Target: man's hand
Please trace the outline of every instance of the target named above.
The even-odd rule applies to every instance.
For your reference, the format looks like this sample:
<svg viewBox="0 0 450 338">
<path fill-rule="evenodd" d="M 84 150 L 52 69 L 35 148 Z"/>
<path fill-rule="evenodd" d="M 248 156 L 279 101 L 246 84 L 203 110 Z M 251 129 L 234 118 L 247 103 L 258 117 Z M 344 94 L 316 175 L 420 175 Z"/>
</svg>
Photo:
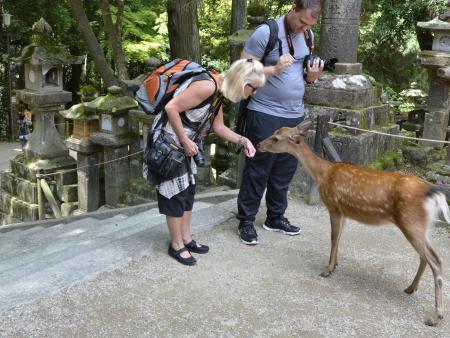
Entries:
<svg viewBox="0 0 450 338">
<path fill-rule="evenodd" d="M 280 58 L 277 64 L 275 65 L 276 73 L 279 74 L 284 71 L 287 67 L 291 66 L 294 62 L 294 58 L 289 54 L 283 54 Z"/>
<path fill-rule="evenodd" d="M 320 57 L 315 57 L 311 66 L 310 62 L 307 63 L 306 74 L 306 78 L 307 82 L 312 83 L 316 82 L 323 70 L 325 61 L 319 58 Z"/>
</svg>

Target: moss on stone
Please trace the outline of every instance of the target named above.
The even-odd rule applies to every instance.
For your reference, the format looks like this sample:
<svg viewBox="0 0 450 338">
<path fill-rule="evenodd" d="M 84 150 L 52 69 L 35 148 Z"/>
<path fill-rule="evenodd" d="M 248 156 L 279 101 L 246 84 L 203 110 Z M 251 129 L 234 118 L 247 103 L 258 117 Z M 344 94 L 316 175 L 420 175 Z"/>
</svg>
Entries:
<svg viewBox="0 0 450 338">
<path fill-rule="evenodd" d="M 375 169 L 386 170 L 397 170 L 401 168 L 403 166 L 404 162 L 403 158 L 400 153 L 394 150 L 389 150 L 391 151 L 386 152 L 375 161 L 369 164 L 368 167 Z"/>
</svg>

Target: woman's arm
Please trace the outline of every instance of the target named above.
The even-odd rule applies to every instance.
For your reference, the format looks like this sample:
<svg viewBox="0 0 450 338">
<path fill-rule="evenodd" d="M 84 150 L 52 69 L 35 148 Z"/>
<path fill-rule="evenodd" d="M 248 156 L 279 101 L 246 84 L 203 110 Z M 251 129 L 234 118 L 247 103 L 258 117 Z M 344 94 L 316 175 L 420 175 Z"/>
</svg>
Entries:
<svg viewBox="0 0 450 338">
<path fill-rule="evenodd" d="M 208 80 L 201 80 L 193 83 L 184 91 L 168 102 L 165 108 L 169 121 L 181 144 L 182 145 L 187 156 L 194 156 L 199 151 L 196 143 L 189 139 L 185 133 L 183 127 L 182 122 L 179 114 L 187 110 L 195 108 L 209 97 L 214 94 L 215 86 L 213 82 Z"/>
<path fill-rule="evenodd" d="M 233 143 L 238 144 L 244 147 L 245 155 L 248 157 L 252 157 L 255 155 L 256 151 L 253 145 L 250 140 L 243 136 L 236 133 L 224 124 L 222 106 L 218 113 L 213 122 L 213 131 L 221 138 L 225 140 Z"/>
</svg>

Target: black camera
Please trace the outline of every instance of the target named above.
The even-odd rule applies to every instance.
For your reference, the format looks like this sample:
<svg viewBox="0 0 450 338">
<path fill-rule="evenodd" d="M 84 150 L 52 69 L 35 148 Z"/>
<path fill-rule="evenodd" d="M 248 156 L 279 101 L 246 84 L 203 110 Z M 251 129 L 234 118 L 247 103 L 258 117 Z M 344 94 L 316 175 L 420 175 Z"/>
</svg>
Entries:
<svg viewBox="0 0 450 338">
<path fill-rule="evenodd" d="M 323 60 L 324 62 L 324 70 L 327 70 L 333 72 L 335 69 L 335 65 L 338 61 L 338 59 L 336 58 L 331 58 L 327 60 Z M 313 54 L 309 54 L 304 58 L 303 67 L 306 68 L 307 68 L 308 61 L 310 63 L 310 67 L 313 63 L 315 58 L 319 57 Z"/>
<path fill-rule="evenodd" d="M 198 140 L 196 143 L 198 147 L 198 151 L 196 155 L 193 156 L 193 158 L 195 162 L 198 167 L 204 167 L 206 164 L 206 160 L 204 154 L 204 141 L 202 140 Z"/>
</svg>

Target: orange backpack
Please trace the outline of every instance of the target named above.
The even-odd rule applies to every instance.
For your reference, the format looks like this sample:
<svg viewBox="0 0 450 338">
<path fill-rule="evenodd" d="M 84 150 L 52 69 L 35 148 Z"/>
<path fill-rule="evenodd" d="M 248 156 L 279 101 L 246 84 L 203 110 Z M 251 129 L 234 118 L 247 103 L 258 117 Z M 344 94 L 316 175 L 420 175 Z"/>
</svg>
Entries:
<svg viewBox="0 0 450 338">
<path fill-rule="evenodd" d="M 217 89 L 219 78 L 219 74 L 215 69 L 202 67 L 202 66 L 194 62 L 182 59 L 176 59 L 158 67 L 145 78 L 135 96 L 136 99 L 147 114 L 158 114 L 173 97 L 176 89 L 185 81 L 197 75 L 205 73 L 209 75 L 214 81 Z M 213 98 L 209 97 L 207 101 Z"/>
</svg>

